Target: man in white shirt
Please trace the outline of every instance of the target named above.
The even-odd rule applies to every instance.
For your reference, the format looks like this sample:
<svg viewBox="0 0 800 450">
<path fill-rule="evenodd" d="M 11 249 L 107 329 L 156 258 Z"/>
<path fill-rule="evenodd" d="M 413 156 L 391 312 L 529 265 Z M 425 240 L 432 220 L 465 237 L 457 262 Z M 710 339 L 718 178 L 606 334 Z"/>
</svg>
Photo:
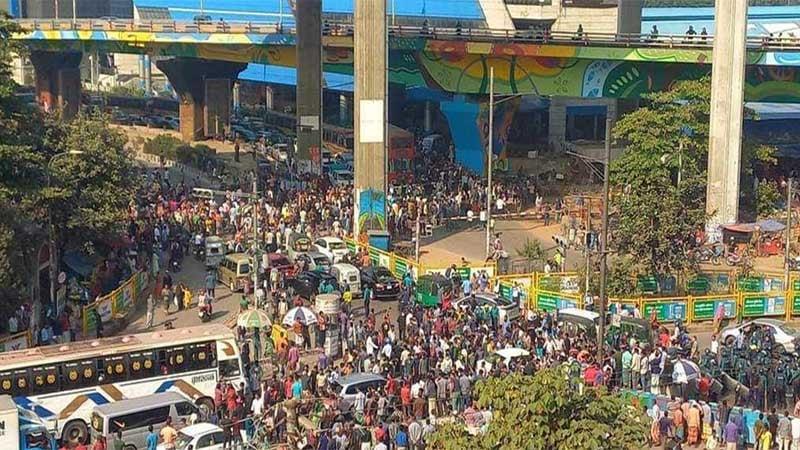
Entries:
<svg viewBox="0 0 800 450">
<path fill-rule="evenodd" d="M 252 402 L 251 407 L 251 411 L 254 418 L 262 416 L 263 408 L 263 399 L 261 395 L 257 392 Z"/>
</svg>

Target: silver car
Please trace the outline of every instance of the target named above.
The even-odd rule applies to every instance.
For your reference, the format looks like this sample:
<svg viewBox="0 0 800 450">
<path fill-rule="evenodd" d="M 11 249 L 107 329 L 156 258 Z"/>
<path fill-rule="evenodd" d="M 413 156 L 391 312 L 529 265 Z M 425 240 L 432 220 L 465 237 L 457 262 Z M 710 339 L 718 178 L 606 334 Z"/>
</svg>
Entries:
<svg viewBox="0 0 800 450">
<path fill-rule="evenodd" d="M 476 293 L 470 296 L 460 298 L 454 302 L 454 306 L 467 310 L 471 310 L 476 307 L 481 307 L 487 304 L 490 306 L 497 305 L 499 312 L 499 317 L 502 321 L 509 320 L 517 320 L 520 316 L 520 312 L 519 305 L 514 302 L 492 293 Z"/>
<path fill-rule="evenodd" d="M 357 393 L 361 391 L 366 394 L 370 388 L 377 389 L 386 386 L 386 379 L 382 376 L 369 373 L 356 373 L 354 374 L 341 377 L 333 384 L 333 389 L 339 397 L 340 401 L 340 408 L 343 412 L 349 410 L 354 404 Z"/>
<path fill-rule="evenodd" d="M 760 318 L 745 322 L 739 325 L 730 326 L 722 330 L 720 340 L 727 345 L 733 345 L 737 337 L 747 329 L 755 326 L 759 326 L 765 328 L 771 332 L 774 338 L 776 347 L 782 347 L 787 353 L 794 354 L 797 349 L 797 342 L 800 337 L 800 332 L 787 326 L 785 322 L 775 319 Z"/>
</svg>

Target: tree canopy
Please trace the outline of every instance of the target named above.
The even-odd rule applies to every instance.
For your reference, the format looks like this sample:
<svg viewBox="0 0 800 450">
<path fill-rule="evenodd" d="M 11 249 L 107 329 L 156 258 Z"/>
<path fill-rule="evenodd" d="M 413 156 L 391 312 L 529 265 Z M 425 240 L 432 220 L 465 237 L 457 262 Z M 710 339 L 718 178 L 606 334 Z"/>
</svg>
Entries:
<svg viewBox="0 0 800 450">
<path fill-rule="evenodd" d="M 610 245 L 618 254 L 631 256 L 637 263 L 635 269 L 642 274 L 659 276 L 670 275 L 684 275 L 697 269 L 696 262 L 687 256 L 695 244 L 695 234 L 703 229 L 706 220 L 705 193 L 706 189 L 710 107 L 710 80 L 706 77 L 702 79 L 678 82 L 668 91 L 653 93 L 646 96 L 641 107 L 625 115 L 616 124 L 613 135 L 626 146 L 623 154 L 612 163 L 611 172 L 613 191 L 612 208 L 615 215 L 612 224 Z M 774 148 L 744 142 L 742 153 L 742 178 L 753 177 L 756 166 L 774 164 Z M 741 185 L 744 199 L 741 206 L 755 209 L 751 184 L 743 181 Z"/>
<path fill-rule="evenodd" d="M 133 160 L 125 149 L 125 139 L 122 134 L 109 128 L 106 120 L 101 114 L 81 114 L 70 122 L 62 121 L 58 114 L 45 114 L 16 95 L 19 88 L 11 77 L 9 66 L 13 53 L 24 53 L 24 49 L 17 47 L 12 40 L 0 39 L 0 303 L 5 307 L 13 307 L 22 298 L 29 296 L 29 281 L 40 247 L 46 240 L 47 212 L 51 211 L 59 248 L 65 245 L 86 246 L 124 230 L 124 214 L 134 191 L 136 180 Z M 17 28 L 4 14 L 0 19 L 0 36 L 6 36 Z M 53 156 L 65 152 L 74 153 L 54 161 Z"/>
<path fill-rule="evenodd" d="M 562 373 L 555 369 L 545 369 L 531 376 L 517 374 L 480 381 L 475 385 L 478 407 L 492 410 L 492 419 L 485 433 L 475 436 L 469 435 L 462 424 L 453 423 L 440 426 L 429 443 L 430 448 L 449 450 L 463 449 L 510 450 L 543 449 L 562 450 L 582 449 L 612 450 L 637 450 L 644 447 L 648 426 L 641 412 L 634 409 L 621 397 L 607 393 L 604 388 L 596 389 L 586 389 L 582 394 L 572 387 Z"/>
</svg>

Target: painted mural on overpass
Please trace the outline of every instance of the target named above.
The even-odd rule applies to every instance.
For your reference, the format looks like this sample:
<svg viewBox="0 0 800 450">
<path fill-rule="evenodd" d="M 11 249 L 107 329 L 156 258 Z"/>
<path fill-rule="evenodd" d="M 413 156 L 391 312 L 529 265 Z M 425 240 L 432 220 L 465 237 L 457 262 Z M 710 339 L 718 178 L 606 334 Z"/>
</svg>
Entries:
<svg viewBox="0 0 800 450">
<path fill-rule="evenodd" d="M 390 81 L 408 87 L 422 86 L 460 94 L 487 94 L 489 66 L 495 66 L 495 91 L 500 95 L 518 93 L 580 97 L 636 98 L 644 93 L 666 89 L 677 80 L 697 78 L 710 72 L 711 49 L 654 47 L 608 47 L 581 45 L 473 42 L 420 38 L 392 37 L 389 42 Z M 230 33 L 171 33 L 128 31 L 34 31 L 17 37 L 25 41 L 33 49 L 60 51 L 100 51 L 112 53 L 148 53 L 159 56 L 179 56 L 245 62 L 255 62 L 288 67 L 297 66 L 293 35 Z M 749 63 L 746 80 L 746 101 L 800 103 L 800 52 L 782 52 L 751 49 L 748 53 Z M 325 39 L 324 71 L 352 75 L 353 67 L 352 37 L 328 35 Z"/>
</svg>

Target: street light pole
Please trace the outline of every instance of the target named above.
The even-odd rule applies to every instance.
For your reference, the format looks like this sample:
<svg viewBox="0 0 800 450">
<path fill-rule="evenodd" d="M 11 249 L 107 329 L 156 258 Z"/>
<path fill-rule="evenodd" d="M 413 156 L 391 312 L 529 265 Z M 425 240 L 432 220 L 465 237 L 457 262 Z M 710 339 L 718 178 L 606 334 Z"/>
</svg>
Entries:
<svg viewBox="0 0 800 450">
<path fill-rule="evenodd" d="M 493 124 L 494 102 L 494 68 L 490 65 L 489 84 L 489 111 L 488 124 L 489 128 L 488 133 L 487 178 L 486 213 L 486 258 L 488 259 L 492 256 L 491 247 L 491 219 L 492 197 L 492 173 L 493 151 Z"/>
<path fill-rule="evenodd" d="M 259 256 L 258 252 L 259 248 L 258 244 L 259 238 L 258 232 L 259 224 L 259 218 L 258 183 L 258 167 L 256 167 L 253 178 L 253 198 L 254 202 L 253 207 L 253 273 L 254 287 L 253 291 L 254 305 L 257 309 L 257 293 L 259 286 L 258 274 L 259 266 Z"/>
<path fill-rule="evenodd" d="M 74 25 L 77 21 L 77 10 L 76 6 L 77 0 L 72 0 L 72 20 Z"/>
<path fill-rule="evenodd" d="M 607 114 L 606 123 L 604 166 L 603 196 L 600 249 L 601 255 L 600 274 L 599 320 L 600 318 L 597 348 L 598 363 L 602 364 L 604 349 L 604 339 L 606 322 L 607 286 L 607 251 L 608 229 L 609 194 L 611 139 L 612 118 Z"/>
<path fill-rule="evenodd" d="M 793 196 L 793 180 L 791 176 L 789 176 L 787 182 L 787 193 L 786 206 L 787 218 L 785 238 L 784 271 L 784 289 L 790 289 L 790 246 L 791 238 L 792 212 L 791 203 Z"/>
</svg>

